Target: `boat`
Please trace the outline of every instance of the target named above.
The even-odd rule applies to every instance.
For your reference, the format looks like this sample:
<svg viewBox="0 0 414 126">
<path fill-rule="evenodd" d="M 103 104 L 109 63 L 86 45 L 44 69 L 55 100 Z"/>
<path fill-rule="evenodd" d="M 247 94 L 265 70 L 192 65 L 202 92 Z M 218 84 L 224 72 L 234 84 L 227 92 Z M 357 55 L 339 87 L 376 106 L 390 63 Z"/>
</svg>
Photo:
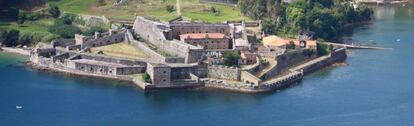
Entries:
<svg viewBox="0 0 414 126">
<path fill-rule="evenodd" d="M 16 106 L 16 109 L 22 109 L 24 107 L 20 106 Z"/>
</svg>

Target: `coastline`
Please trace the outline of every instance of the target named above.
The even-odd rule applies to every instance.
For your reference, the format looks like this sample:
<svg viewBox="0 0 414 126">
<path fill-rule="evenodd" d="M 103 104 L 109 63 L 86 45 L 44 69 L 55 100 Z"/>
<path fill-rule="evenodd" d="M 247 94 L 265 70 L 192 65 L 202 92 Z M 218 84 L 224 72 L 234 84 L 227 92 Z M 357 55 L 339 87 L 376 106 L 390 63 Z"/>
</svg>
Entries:
<svg viewBox="0 0 414 126">
<path fill-rule="evenodd" d="M 1 52 L 5 52 L 17 54 L 26 56 L 30 56 L 30 49 L 25 49 L 14 47 L 0 47 Z"/>
<path fill-rule="evenodd" d="M 215 83 L 212 81 L 201 81 L 196 85 L 191 86 L 185 85 L 170 87 L 158 87 L 154 85 L 145 83 L 143 81 L 130 76 L 113 76 L 97 74 L 88 73 L 80 71 L 69 69 L 65 69 L 57 67 L 53 67 L 45 66 L 28 61 L 27 65 L 33 68 L 41 71 L 52 72 L 56 72 L 66 74 L 81 76 L 85 76 L 101 78 L 105 78 L 123 81 L 127 81 L 132 83 L 136 86 L 145 91 L 149 91 L 153 90 L 162 89 L 189 88 L 187 89 L 195 88 L 206 89 L 206 90 L 210 89 L 225 90 L 233 92 L 245 93 L 252 94 L 259 93 L 263 93 L 275 91 L 294 85 L 301 81 L 304 76 L 308 74 L 321 69 L 329 66 L 335 63 L 344 62 L 346 59 L 346 48 L 342 48 L 337 50 L 329 55 L 318 58 L 307 62 L 290 69 L 291 72 L 285 75 L 268 80 L 257 86 L 253 86 L 248 84 L 236 84 L 226 83 L 225 79 L 223 83 Z"/>
</svg>

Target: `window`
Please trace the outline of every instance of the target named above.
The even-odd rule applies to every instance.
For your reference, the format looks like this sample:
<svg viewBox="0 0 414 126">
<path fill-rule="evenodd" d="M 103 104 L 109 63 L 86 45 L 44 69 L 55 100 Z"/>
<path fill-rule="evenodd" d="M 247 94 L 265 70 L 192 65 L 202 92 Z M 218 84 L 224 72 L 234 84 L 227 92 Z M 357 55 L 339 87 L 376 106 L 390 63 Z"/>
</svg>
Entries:
<svg viewBox="0 0 414 126">
<path fill-rule="evenodd" d="M 166 82 L 165 78 L 164 80 L 161 81 Z"/>
<path fill-rule="evenodd" d="M 164 75 L 166 72 L 167 71 L 163 71 Z"/>
</svg>

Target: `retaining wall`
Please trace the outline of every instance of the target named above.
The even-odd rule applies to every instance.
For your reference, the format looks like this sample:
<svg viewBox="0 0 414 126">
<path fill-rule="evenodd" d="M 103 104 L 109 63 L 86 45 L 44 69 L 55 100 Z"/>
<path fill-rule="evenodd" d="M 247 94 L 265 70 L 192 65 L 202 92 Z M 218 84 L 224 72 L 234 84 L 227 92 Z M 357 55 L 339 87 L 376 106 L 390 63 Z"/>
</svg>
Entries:
<svg viewBox="0 0 414 126">
<path fill-rule="evenodd" d="M 221 79 L 232 80 L 239 81 L 241 77 L 241 70 L 238 68 L 223 66 L 215 65 L 212 65 L 208 66 L 208 72 L 207 76 L 211 78 L 216 78 Z"/>
</svg>

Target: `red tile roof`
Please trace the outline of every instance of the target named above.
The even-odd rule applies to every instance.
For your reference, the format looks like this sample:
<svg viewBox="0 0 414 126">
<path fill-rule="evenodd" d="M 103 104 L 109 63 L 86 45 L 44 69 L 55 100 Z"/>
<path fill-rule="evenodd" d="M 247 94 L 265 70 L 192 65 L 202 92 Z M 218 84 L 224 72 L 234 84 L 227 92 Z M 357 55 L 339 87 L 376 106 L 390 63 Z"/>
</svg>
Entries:
<svg viewBox="0 0 414 126">
<path fill-rule="evenodd" d="M 190 34 L 184 34 L 180 35 L 180 38 L 183 39 L 191 38 L 192 39 L 201 39 L 210 38 L 219 39 L 227 37 L 223 34 L 219 33 L 192 33 Z"/>
</svg>

